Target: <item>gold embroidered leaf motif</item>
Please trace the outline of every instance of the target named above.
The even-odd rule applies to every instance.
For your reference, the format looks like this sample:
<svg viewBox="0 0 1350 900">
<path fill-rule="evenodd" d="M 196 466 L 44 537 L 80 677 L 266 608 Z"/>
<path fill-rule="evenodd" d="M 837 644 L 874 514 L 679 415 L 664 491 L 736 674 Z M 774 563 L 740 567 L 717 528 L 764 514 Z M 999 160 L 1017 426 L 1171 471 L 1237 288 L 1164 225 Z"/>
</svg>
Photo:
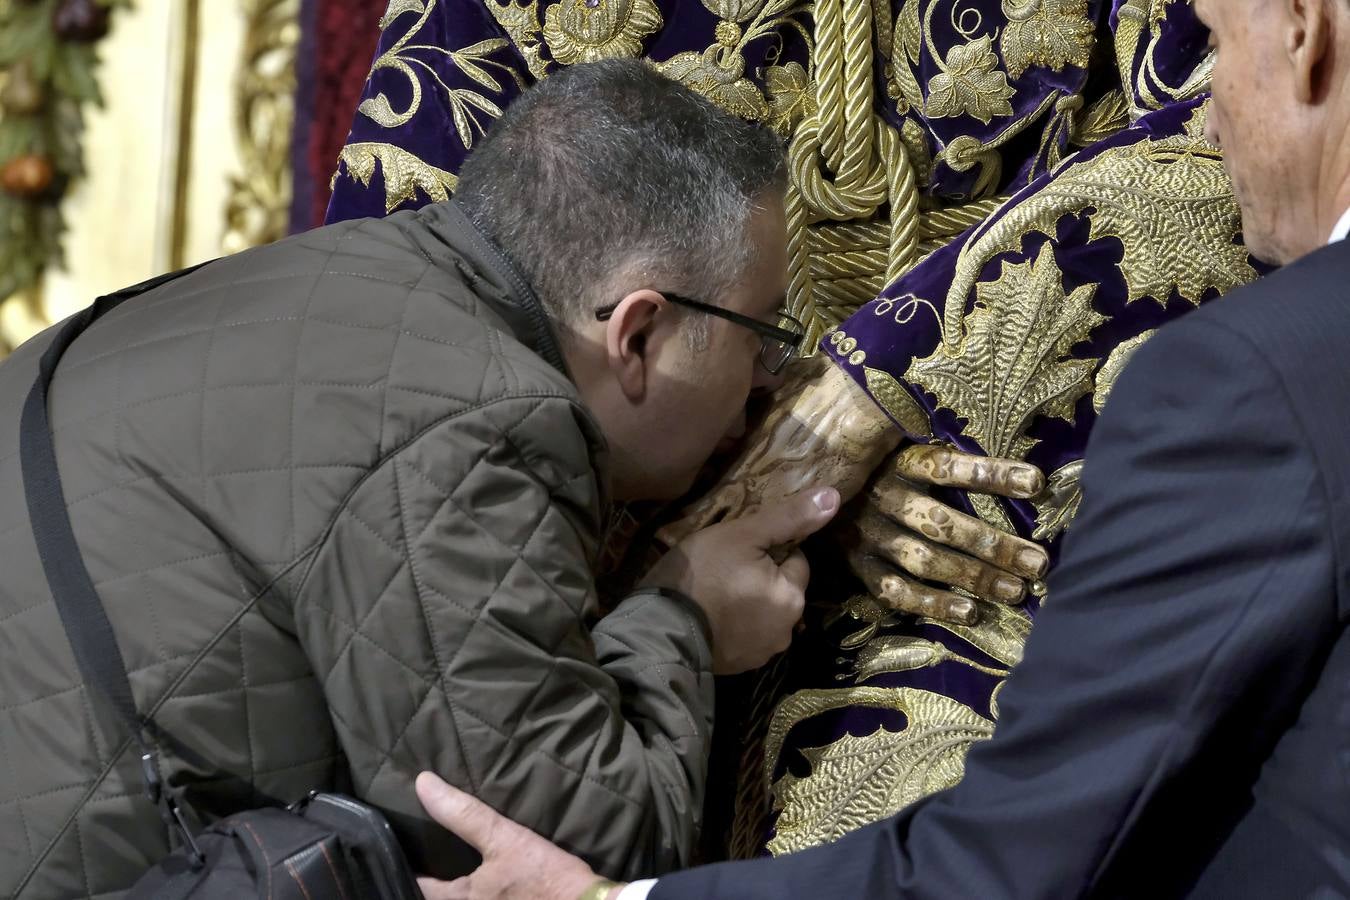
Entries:
<svg viewBox="0 0 1350 900">
<path fill-rule="evenodd" d="M 1071 163 L 1038 191 L 1024 199 L 962 249 L 945 306 L 944 341 L 954 342 L 960 339 L 960 322 L 966 298 L 985 264 L 997 254 L 1017 250 L 1026 234 L 1036 231 L 1052 236 L 1061 216 L 1088 211 L 1091 240 L 1114 238 L 1124 246 L 1120 267 L 1127 287 L 1127 303 L 1151 296 L 1164 303 L 1173 291 L 1197 306 L 1208 289 L 1226 292 L 1257 277 L 1244 248 L 1235 241 L 1240 229 L 1240 213 L 1217 148 L 1190 132 L 1156 141 L 1145 140 L 1107 150 L 1083 162 Z"/>
<path fill-rule="evenodd" d="M 765 92 L 769 111 L 768 124 L 782 136 L 790 136 L 798 124 L 806 117 L 814 114 L 816 110 L 815 92 L 810 89 L 809 80 L 804 68 L 798 62 L 790 62 L 783 66 L 771 65 L 764 69 Z"/>
<path fill-rule="evenodd" d="M 999 677 L 1007 676 L 1007 670 L 989 667 L 962 656 L 942 643 L 910 635 L 891 635 L 872 638 L 857 653 L 851 669 L 836 675 L 836 680 L 853 680 L 861 682 L 882 674 L 898 673 L 936 666 L 945 662 L 954 662 Z"/>
<path fill-rule="evenodd" d="M 897 733 L 881 728 L 866 737 L 847 735 L 827 746 L 802 751 L 811 765 L 811 773 L 802 779 L 786 773 L 773 787 L 775 804 L 780 810 L 774 837 L 767 846 L 775 856 L 834 841 L 847 833 L 892 815 L 914 802 L 961 781 L 966 756 L 973 743 L 993 736 L 994 723 L 954 700 L 935 693 L 909 688 L 886 689 L 881 700 L 861 700 L 867 705 L 878 705 L 901 711 L 908 720 L 905 728 Z"/>
<path fill-rule="evenodd" d="M 346 165 L 348 171 L 362 186 L 369 186 L 377 161 L 380 165 L 385 187 L 386 212 L 391 212 L 402 203 L 413 199 L 419 190 L 431 201 L 445 201 L 456 187 L 457 179 L 454 174 L 430 165 L 406 150 L 391 144 L 367 142 L 345 145 L 340 153 L 339 162 Z M 333 181 L 339 176 L 335 173 Z"/>
<path fill-rule="evenodd" d="M 919 0 L 904 0 L 896 19 L 891 50 L 889 73 L 890 83 L 888 93 L 893 99 L 904 100 L 898 107 L 900 113 L 907 112 L 910 107 L 921 110 L 925 107 L 923 93 L 914 75 L 913 66 L 919 62 L 923 40 Z"/>
<path fill-rule="evenodd" d="M 545 9 L 544 37 L 553 56 L 558 62 L 567 65 L 613 57 L 633 57 L 641 52 L 643 39 L 659 30 L 662 25 L 661 13 L 653 0 L 561 0 Z"/>
<path fill-rule="evenodd" d="M 769 117 L 769 106 L 759 88 L 751 81 L 743 77 L 744 59 L 738 54 L 729 54 L 726 63 L 719 62 L 721 48 L 715 45 L 702 52 L 689 51 L 680 53 L 656 66 L 664 75 L 698 92 L 726 111 L 738 116 L 757 121 L 763 121 Z"/>
<path fill-rule="evenodd" d="M 541 57 L 541 31 L 536 0 L 529 0 L 518 5 L 512 0 L 484 0 L 484 4 L 497 22 L 506 33 L 524 59 L 530 74 L 539 80 L 546 76 L 546 65 Z"/>
<path fill-rule="evenodd" d="M 979 621 L 973 626 L 962 625 L 925 618 L 919 620 L 921 624 L 935 625 L 961 638 L 1004 665 L 1011 668 L 1020 663 L 1032 623 L 1030 616 L 1022 609 L 988 601 L 976 599 Z"/>
<path fill-rule="evenodd" d="M 1066 530 L 1076 516 L 1082 499 L 1081 478 L 1083 460 L 1075 460 L 1056 470 L 1047 480 L 1044 500 L 1039 500 L 1034 503 L 1037 513 L 1036 527 L 1031 536 L 1036 540 L 1051 540 Z"/>
<path fill-rule="evenodd" d="M 1083 285 L 1065 297 L 1061 273 L 1049 243 L 1043 245 L 1033 263 L 1004 263 L 999 279 L 978 285 L 976 308 L 965 318 L 966 335 L 954 351 L 941 344 L 931 356 L 913 361 L 904 378 L 936 395 L 939 403 L 967 421 L 965 430 L 990 456 L 1022 459 L 1037 443 L 1024 433 L 1036 414 L 1072 420 L 1076 400 L 1088 391 L 1097 360 L 1068 358 L 1070 348 L 1106 319 L 1090 306 L 1097 285 Z"/>
<path fill-rule="evenodd" d="M 1111 90 L 1075 117 L 1070 136 L 1070 142 L 1082 147 L 1090 146 L 1115 134 L 1129 125 L 1130 105 L 1122 90 Z"/>
<path fill-rule="evenodd" d="M 1096 376 L 1093 399 L 1094 411 L 1099 414 L 1103 411 L 1118 378 L 1133 355 L 1142 345 L 1156 333 L 1158 329 L 1150 329 L 1119 344 L 1109 355 Z"/>
<path fill-rule="evenodd" d="M 1088 14 L 1087 0 L 1002 0 L 1002 10 L 1009 20 L 1000 38 L 1000 47 L 1009 75 L 1016 80 L 1027 69 L 1035 64 L 1059 72 L 1068 64 L 1086 69 L 1095 40 L 1095 27 Z"/>
<path fill-rule="evenodd" d="M 883 410 L 914 438 L 922 439 L 932 437 L 931 424 L 927 413 L 895 377 L 882 370 L 869 367 L 864 367 L 867 388 L 872 397 Z"/>
<path fill-rule="evenodd" d="M 755 16 L 764 5 L 765 0 L 703 0 L 704 7 L 721 19 L 733 22 L 743 22 Z"/>
<path fill-rule="evenodd" d="M 969 115 L 987 125 L 995 116 L 1009 116 L 1014 113 L 1009 100 L 1016 92 L 1008 82 L 1006 73 L 997 69 L 998 56 L 993 52 L 991 38 L 983 36 L 974 41 L 951 48 L 941 71 L 929 81 L 926 109 L 929 118 L 937 118 Z"/>
<path fill-rule="evenodd" d="M 415 12 L 420 15 L 427 10 L 423 0 L 390 0 L 386 10 L 379 21 L 378 26 L 382 31 L 399 16 L 407 12 Z"/>
</svg>

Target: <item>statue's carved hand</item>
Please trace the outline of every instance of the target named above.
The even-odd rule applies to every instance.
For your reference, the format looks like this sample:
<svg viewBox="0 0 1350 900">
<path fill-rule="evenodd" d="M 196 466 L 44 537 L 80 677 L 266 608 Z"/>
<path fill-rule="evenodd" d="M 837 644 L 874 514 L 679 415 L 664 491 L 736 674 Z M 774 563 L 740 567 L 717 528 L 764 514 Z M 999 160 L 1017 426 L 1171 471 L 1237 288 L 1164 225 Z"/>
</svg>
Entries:
<svg viewBox="0 0 1350 900">
<path fill-rule="evenodd" d="M 874 470 L 899 443 L 902 434 L 850 378 L 836 366 L 811 360 L 803 361 L 788 382 L 774 396 L 772 410 L 747 437 L 744 449 L 709 493 L 682 512 L 681 518 L 663 527 L 657 535 L 669 547 L 716 522 L 740 518 L 767 502 L 778 502 L 810 488 L 833 486 L 846 502 L 862 490 Z"/>
<path fill-rule="evenodd" d="M 1039 469 L 1025 462 L 976 456 L 943 446 L 915 445 L 906 447 L 872 485 L 854 521 L 856 532 L 848 555 L 850 566 L 876 598 L 899 611 L 970 625 L 977 620 L 976 605 L 969 598 L 924 584 L 902 573 L 964 590 L 988 600 L 1015 605 L 1026 597 L 1027 581 L 1041 578 L 1049 566 L 1045 549 L 930 498 L 925 486 L 943 486 L 1020 499 L 1030 498 L 1043 491 L 1045 480 Z"/>
</svg>

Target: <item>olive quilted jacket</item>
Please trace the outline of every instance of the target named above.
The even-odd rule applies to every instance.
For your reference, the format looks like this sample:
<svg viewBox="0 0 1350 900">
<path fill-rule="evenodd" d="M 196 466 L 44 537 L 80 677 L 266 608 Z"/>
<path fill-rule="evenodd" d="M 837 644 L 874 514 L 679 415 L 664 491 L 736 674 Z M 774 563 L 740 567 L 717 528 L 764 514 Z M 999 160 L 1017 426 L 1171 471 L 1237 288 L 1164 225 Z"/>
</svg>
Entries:
<svg viewBox="0 0 1350 900">
<path fill-rule="evenodd" d="M 138 708 L 160 725 L 165 779 L 205 821 L 266 801 L 293 801 L 314 788 L 346 790 L 385 809 L 421 869 L 449 875 L 469 864 L 463 847 L 426 820 L 411 788 L 414 775 L 428 767 L 615 876 L 649 875 L 687 862 L 695 841 L 713 709 L 709 645 L 696 609 L 664 595 L 638 592 L 598 623 L 593 576 L 605 503 L 604 441 L 566 374 L 558 344 L 530 287 L 451 202 L 383 219 L 342 223 L 226 258 L 124 303 L 75 341 L 55 373 L 51 405 L 56 448 L 75 534 L 126 659 Z M 23 500 L 18 452 L 19 416 L 49 332 L 27 343 L 0 367 L 0 898 L 116 897 L 169 848 L 167 831 L 143 793 L 135 747 L 102 696 L 82 683 L 44 578 Z"/>
</svg>

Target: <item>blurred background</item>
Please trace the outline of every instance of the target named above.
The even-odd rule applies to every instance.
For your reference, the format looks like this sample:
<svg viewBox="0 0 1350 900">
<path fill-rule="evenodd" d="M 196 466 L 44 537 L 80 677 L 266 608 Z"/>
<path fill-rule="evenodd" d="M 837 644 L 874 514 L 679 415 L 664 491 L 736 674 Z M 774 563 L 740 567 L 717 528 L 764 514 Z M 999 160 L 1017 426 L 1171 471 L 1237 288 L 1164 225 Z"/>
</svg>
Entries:
<svg viewBox="0 0 1350 900">
<path fill-rule="evenodd" d="M 157 274 L 264 242 L 322 223 L 331 178 L 374 52 L 383 0 L 0 0 L 0 357 L 42 328 L 91 302 L 96 296 Z"/>
</svg>

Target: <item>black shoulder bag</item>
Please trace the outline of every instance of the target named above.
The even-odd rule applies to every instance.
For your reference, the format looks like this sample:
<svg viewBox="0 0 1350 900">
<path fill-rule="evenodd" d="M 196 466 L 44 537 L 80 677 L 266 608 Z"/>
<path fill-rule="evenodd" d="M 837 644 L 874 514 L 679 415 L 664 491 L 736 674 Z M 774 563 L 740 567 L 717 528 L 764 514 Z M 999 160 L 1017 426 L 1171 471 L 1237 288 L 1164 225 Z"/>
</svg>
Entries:
<svg viewBox="0 0 1350 900">
<path fill-rule="evenodd" d="M 22 411 L 20 442 L 21 467 L 29 515 L 45 574 L 82 678 L 103 693 L 137 742 L 147 797 L 157 806 L 177 848 L 138 881 L 128 898 L 238 898 L 254 896 L 293 900 L 355 900 L 359 898 L 418 900 L 422 897 L 390 826 L 377 810 L 348 796 L 316 792 L 288 807 L 259 808 L 234 814 L 193 835 L 175 795 L 162 784 L 158 764 L 158 730 L 153 720 L 138 714 L 116 637 L 75 542 L 58 470 L 48 414 L 48 392 L 55 369 L 65 350 L 89 325 L 118 304 L 199 268 L 194 267 L 155 278 L 103 297 L 71 319 L 60 329 L 40 360 L 39 372 Z"/>
</svg>

